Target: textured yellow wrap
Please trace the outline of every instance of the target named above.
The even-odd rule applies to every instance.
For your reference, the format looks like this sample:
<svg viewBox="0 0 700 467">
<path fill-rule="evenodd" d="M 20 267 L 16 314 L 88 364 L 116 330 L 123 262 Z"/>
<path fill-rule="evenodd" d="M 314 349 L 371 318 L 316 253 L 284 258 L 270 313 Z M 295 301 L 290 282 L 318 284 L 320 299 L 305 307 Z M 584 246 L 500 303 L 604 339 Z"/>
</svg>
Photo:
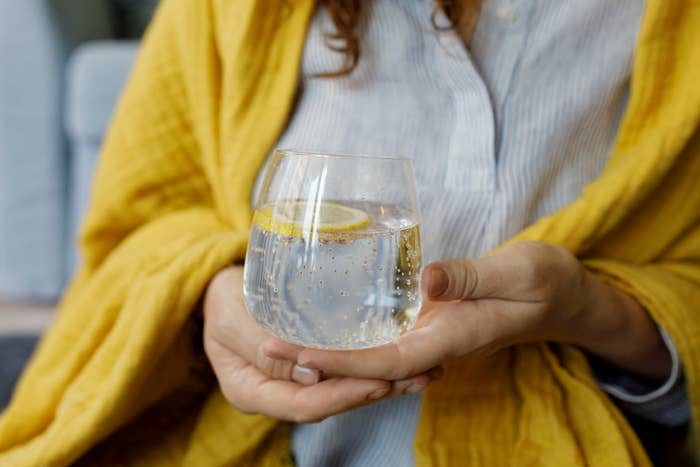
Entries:
<svg viewBox="0 0 700 467">
<path fill-rule="evenodd" d="M 228 405 L 215 385 L 201 350 L 201 330 L 193 316 L 208 282 L 217 271 L 244 256 L 250 220 L 249 197 L 256 174 L 285 125 L 295 92 L 307 25 L 315 4 L 312 0 L 164 0 L 145 40 L 140 57 L 117 111 L 101 157 L 90 210 L 81 237 L 84 266 L 64 298 L 54 325 L 43 339 L 0 422 L 0 466 L 114 465 L 253 466 L 289 465 L 289 425 L 264 417 L 242 415 Z M 531 226 L 517 237 L 559 244 L 578 254 L 598 275 L 636 296 L 675 340 L 684 364 L 695 426 L 700 419 L 700 26 L 700 3 L 694 0 L 648 0 L 637 48 L 629 104 L 607 167 L 573 204 Z M 445 378 L 426 392 L 415 445 L 418 466 L 613 466 L 650 465 L 645 452 L 624 419 L 594 382 L 584 356 L 572 347 L 542 344 L 519 346 L 490 357 L 467 358 L 449 363 Z"/>
</svg>

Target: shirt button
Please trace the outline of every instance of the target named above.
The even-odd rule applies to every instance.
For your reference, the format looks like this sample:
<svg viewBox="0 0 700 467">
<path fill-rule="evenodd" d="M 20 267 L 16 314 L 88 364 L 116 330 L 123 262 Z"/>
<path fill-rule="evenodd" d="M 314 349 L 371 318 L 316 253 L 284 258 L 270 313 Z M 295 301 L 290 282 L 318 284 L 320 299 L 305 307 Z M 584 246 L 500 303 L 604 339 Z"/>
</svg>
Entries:
<svg viewBox="0 0 700 467">
<path fill-rule="evenodd" d="M 512 5 L 505 4 L 507 5 L 501 5 L 496 8 L 495 12 L 497 16 L 508 23 L 514 23 L 518 17 L 518 13 L 515 7 Z"/>
</svg>

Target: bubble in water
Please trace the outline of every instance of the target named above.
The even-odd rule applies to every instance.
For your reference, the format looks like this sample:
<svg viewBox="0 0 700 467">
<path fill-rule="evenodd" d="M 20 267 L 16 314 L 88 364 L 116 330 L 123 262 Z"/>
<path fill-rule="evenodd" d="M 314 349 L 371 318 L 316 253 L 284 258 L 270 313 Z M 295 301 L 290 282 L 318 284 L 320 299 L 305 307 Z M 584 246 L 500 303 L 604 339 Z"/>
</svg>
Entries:
<svg viewBox="0 0 700 467">
<path fill-rule="evenodd" d="M 262 247 L 248 264 L 247 291 L 263 288 L 257 297 L 249 293 L 247 297 L 252 314 L 268 331 L 301 345 L 312 343 L 321 347 L 334 348 L 357 348 L 386 343 L 398 337 L 412 326 L 418 312 L 421 296 L 417 291 L 420 260 L 418 229 L 415 223 L 404 219 L 402 209 L 385 205 L 386 213 L 381 216 L 376 216 L 373 203 L 360 205 L 372 217 L 373 225 L 363 232 L 342 233 L 341 239 L 335 236 L 305 242 L 297 236 L 286 237 L 254 226 L 251 235 L 251 248 Z"/>
</svg>

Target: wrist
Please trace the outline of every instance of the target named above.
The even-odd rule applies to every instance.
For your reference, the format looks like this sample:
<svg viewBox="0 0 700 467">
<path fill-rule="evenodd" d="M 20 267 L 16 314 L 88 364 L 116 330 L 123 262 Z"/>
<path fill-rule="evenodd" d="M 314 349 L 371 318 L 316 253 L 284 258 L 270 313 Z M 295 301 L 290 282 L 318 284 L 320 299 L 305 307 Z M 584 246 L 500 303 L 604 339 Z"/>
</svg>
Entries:
<svg viewBox="0 0 700 467">
<path fill-rule="evenodd" d="M 644 377 L 655 379 L 663 379 L 668 377 L 672 366 L 670 355 L 661 337 L 657 326 L 644 308 L 635 298 L 620 290 L 599 280 L 590 272 L 586 270 L 583 307 L 572 327 L 577 332 L 572 341 L 580 347 L 613 365 Z"/>
</svg>

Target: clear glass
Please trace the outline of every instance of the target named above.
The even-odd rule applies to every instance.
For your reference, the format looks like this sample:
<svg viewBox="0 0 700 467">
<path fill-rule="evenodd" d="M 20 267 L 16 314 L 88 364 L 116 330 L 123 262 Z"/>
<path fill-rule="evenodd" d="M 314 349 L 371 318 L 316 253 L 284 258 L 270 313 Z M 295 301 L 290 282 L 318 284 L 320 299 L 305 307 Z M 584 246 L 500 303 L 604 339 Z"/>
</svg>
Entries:
<svg viewBox="0 0 700 467">
<path fill-rule="evenodd" d="M 257 323 L 271 333 L 287 341 L 309 347 L 332 349 L 358 349 L 382 345 L 392 341 L 413 327 L 421 306 L 420 277 L 422 256 L 412 166 L 406 158 L 336 155 L 277 150 L 268 165 L 257 201 L 244 271 L 244 291 L 248 310 Z"/>
</svg>

